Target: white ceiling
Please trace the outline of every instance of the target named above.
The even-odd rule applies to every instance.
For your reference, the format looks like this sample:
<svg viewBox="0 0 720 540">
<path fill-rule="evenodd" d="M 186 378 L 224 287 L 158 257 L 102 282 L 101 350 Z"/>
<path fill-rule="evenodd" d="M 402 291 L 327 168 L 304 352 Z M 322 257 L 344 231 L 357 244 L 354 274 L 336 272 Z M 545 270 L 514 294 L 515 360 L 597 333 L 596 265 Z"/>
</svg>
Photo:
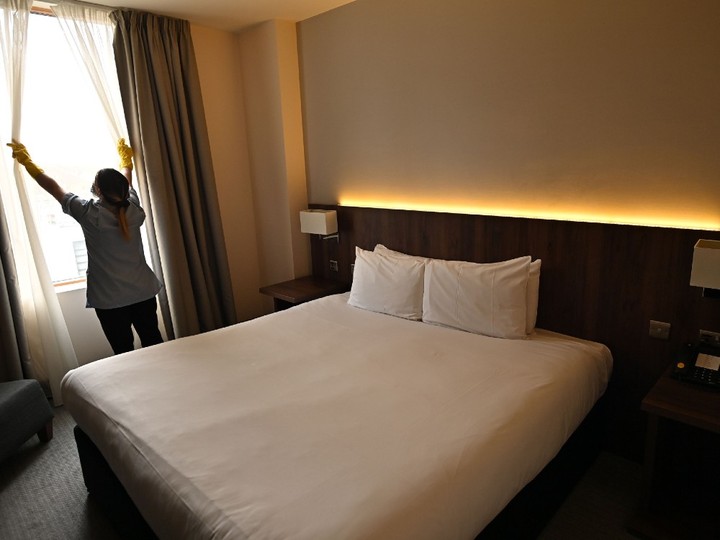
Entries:
<svg viewBox="0 0 720 540">
<path fill-rule="evenodd" d="M 188 20 L 193 23 L 229 31 L 234 31 L 261 22 L 273 19 L 289 20 L 297 22 L 319 14 L 345 4 L 350 3 L 354 0 L 91 0 L 92 3 L 110 6 L 132 8 Z"/>
</svg>

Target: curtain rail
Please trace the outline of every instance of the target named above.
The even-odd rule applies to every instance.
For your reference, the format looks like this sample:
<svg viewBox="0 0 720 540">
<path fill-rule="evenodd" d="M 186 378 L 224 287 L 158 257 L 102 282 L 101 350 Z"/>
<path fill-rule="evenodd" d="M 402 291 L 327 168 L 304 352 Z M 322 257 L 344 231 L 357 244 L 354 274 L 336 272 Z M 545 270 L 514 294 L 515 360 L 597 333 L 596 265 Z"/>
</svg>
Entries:
<svg viewBox="0 0 720 540">
<path fill-rule="evenodd" d="M 114 6 L 110 6 L 75 0 L 59 0 L 55 1 L 38 1 L 34 2 L 32 10 L 45 11 L 48 13 L 52 13 L 51 8 L 58 5 L 65 4 L 70 4 L 85 7 L 89 7 L 109 12 L 121 8 Z"/>
</svg>

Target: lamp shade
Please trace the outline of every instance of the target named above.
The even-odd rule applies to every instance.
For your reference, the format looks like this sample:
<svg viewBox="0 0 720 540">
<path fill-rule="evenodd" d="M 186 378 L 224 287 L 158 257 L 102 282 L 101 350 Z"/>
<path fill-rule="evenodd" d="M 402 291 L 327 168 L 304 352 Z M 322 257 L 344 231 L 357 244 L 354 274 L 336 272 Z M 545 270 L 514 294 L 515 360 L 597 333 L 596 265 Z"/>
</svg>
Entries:
<svg viewBox="0 0 720 540">
<path fill-rule="evenodd" d="M 325 235 L 329 235 L 337 233 L 338 229 L 337 220 L 337 212 L 334 210 L 310 209 L 300 211 L 301 232 L 305 233 Z"/>
<path fill-rule="evenodd" d="M 690 285 L 711 289 L 720 289 L 720 241 L 699 239 L 694 247 Z"/>
</svg>

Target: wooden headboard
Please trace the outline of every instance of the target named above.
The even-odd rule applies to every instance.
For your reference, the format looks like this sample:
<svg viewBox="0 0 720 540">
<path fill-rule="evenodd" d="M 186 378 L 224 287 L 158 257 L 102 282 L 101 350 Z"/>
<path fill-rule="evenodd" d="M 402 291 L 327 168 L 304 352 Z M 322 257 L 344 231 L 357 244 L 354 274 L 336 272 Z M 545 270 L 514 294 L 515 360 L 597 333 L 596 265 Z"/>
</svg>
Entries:
<svg viewBox="0 0 720 540">
<path fill-rule="evenodd" d="M 313 275 L 350 283 L 355 245 L 371 251 L 377 243 L 407 253 L 437 258 L 483 262 L 493 262 L 526 255 L 542 259 L 538 327 L 604 343 L 613 353 L 614 369 L 607 400 L 610 417 L 606 448 L 633 459 L 640 459 L 643 445 L 645 417 L 640 408 L 641 399 L 670 362 L 683 342 L 697 340 L 699 329 L 720 331 L 720 300 L 701 297 L 701 289 L 689 285 L 694 243 L 701 238 L 720 239 L 720 232 L 577 222 L 318 205 L 310 205 L 314 208 L 337 209 L 340 241 L 312 238 Z M 670 339 L 666 342 L 649 337 L 650 319 L 671 323 Z M 330 270 L 330 259 L 338 262 L 338 272 Z"/>
</svg>

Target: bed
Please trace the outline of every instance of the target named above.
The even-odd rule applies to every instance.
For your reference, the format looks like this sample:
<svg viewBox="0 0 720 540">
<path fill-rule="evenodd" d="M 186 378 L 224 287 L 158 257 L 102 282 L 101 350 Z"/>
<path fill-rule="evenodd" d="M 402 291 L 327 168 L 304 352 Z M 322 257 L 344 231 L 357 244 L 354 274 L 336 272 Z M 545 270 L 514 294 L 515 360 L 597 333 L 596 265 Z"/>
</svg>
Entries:
<svg viewBox="0 0 720 540">
<path fill-rule="evenodd" d="M 612 356 L 605 345 L 535 328 L 520 339 L 496 337 L 359 306 L 356 282 L 351 292 L 330 296 L 233 326 L 135 351 L 83 366 L 67 374 L 62 386 L 65 403 L 78 425 L 102 455 L 152 530 L 161 538 L 426 539 L 474 539 L 557 454 L 605 392 L 612 369 Z"/>
</svg>

